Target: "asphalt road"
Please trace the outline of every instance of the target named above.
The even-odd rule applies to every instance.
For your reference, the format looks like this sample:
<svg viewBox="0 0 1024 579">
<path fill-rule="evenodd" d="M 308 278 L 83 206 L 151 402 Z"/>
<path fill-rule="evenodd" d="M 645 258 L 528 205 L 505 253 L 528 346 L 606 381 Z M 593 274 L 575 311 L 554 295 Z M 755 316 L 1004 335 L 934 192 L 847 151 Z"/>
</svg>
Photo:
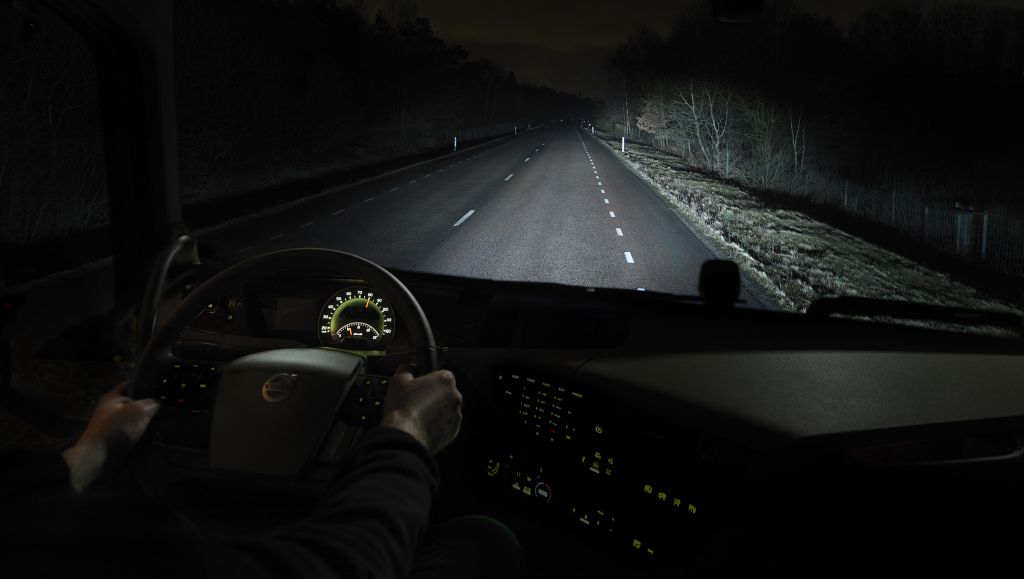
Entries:
<svg viewBox="0 0 1024 579">
<path fill-rule="evenodd" d="M 553 282 L 580 286 L 633 288 L 696 296 L 700 266 L 715 255 L 662 199 L 587 132 L 569 123 L 542 127 L 311 199 L 286 208 L 233 223 L 199 237 L 210 243 L 223 258 L 236 259 L 274 249 L 308 246 L 333 248 L 358 254 L 388 267 L 491 279 Z M 742 298 L 755 307 L 763 302 L 744 291 Z"/>
</svg>

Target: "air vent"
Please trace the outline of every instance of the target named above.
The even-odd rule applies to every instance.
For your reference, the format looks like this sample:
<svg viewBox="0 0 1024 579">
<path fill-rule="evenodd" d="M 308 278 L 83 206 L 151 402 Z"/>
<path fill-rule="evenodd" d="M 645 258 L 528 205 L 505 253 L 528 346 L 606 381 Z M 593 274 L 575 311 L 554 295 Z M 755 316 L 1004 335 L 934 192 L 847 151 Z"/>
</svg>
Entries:
<svg viewBox="0 0 1024 579">
<path fill-rule="evenodd" d="M 862 466 L 886 467 L 891 466 L 915 466 L 946 465 L 1015 459 L 1024 454 L 1024 446 L 1021 435 L 1015 432 L 1002 433 L 924 440 L 904 441 L 873 446 L 849 449 L 846 453 L 847 458 L 851 463 Z"/>
</svg>

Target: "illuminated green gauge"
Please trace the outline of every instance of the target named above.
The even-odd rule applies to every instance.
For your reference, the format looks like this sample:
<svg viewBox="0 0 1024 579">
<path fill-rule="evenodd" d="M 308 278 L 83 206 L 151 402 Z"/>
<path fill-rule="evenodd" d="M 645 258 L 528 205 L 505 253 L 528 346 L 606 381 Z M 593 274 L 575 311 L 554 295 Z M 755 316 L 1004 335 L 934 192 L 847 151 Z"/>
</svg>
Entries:
<svg viewBox="0 0 1024 579">
<path fill-rule="evenodd" d="M 355 350 L 382 350 L 388 343 L 393 335 L 395 323 L 395 318 L 390 304 L 373 288 L 361 286 L 345 288 L 331 297 L 321 311 L 318 326 L 321 343 L 326 346 Z"/>
</svg>

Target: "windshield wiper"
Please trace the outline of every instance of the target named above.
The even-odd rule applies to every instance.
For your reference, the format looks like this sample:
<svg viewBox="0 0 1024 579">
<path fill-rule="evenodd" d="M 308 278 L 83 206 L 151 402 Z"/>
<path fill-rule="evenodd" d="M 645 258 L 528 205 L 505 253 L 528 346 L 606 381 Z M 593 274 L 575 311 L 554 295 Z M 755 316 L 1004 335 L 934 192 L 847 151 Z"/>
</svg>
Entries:
<svg viewBox="0 0 1024 579">
<path fill-rule="evenodd" d="M 1024 336 L 1024 317 L 1010 312 L 950 307 L 903 301 L 856 297 L 840 297 L 836 298 L 818 298 L 806 310 L 807 316 L 826 317 L 834 315 L 855 316 L 888 317 L 897 319 L 931 321 L 970 326 L 985 326 L 1012 329 Z"/>
</svg>

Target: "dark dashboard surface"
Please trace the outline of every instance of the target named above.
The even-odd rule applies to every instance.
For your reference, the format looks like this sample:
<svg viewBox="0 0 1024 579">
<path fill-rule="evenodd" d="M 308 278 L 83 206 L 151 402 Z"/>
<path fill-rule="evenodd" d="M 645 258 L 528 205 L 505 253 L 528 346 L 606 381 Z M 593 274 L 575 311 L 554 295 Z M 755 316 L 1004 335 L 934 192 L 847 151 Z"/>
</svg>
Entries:
<svg viewBox="0 0 1024 579">
<path fill-rule="evenodd" d="M 509 520 L 526 546 L 553 558 L 568 548 L 593 549 L 590 564 L 607 572 L 615 565 L 642 565 L 653 574 L 682 567 L 712 569 L 741 564 L 727 553 L 758 542 L 749 535 L 773 517 L 762 509 L 773 500 L 792 501 L 799 484 L 782 485 L 813 465 L 815 473 L 841 473 L 818 486 L 851 479 L 850 472 L 929 472 L 964 471 L 987 474 L 996 468 L 1004 481 L 1020 477 L 1024 403 L 1024 362 L 1020 341 L 845 320 L 819 320 L 779 312 L 710 310 L 689 299 L 642 292 L 478 281 L 410 273 L 398 274 L 421 303 L 466 398 L 466 419 L 456 447 L 438 457 L 448 478 L 438 504 L 451 509 L 483 509 Z M 254 282 L 201 314 L 178 346 L 181 357 L 223 363 L 248 351 L 278 347 L 320 346 L 316 319 L 331 295 L 360 281 L 332 276 L 289 277 Z M 386 375 L 407 358 L 411 345 L 400 319 L 386 350 L 368 352 L 368 374 Z M 812 517 L 814 509 L 793 505 L 792 513 Z M 746 540 L 729 534 L 746 528 Z"/>
</svg>

